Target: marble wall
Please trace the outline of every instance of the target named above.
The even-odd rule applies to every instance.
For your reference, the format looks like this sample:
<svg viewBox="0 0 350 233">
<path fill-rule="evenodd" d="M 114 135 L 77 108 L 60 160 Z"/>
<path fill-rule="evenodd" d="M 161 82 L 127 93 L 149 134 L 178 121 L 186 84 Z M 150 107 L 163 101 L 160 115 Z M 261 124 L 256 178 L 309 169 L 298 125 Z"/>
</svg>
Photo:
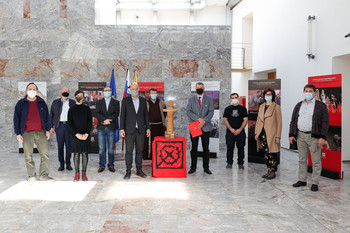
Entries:
<svg viewBox="0 0 350 233">
<path fill-rule="evenodd" d="M 48 86 L 48 104 L 58 97 L 60 88 L 67 85 L 73 92 L 77 89 L 79 81 L 104 81 L 109 82 L 111 70 L 114 66 L 119 100 L 122 95 L 125 82 L 126 66 L 130 66 L 138 70 L 138 81 L 161 81 L 165 83 L 165 92 L 166 98 L 170 96 L 176 99 L 175 107 L 180 110 L 175 115 L 175 131 L 177 135 L 189 137 L 187 127 L 188 119 L 185 112 L 187 100 L 190 96 L 190 82 L 195 81 L 221 81 L 220 101 L 221 105 L 221 116 L 225 106 L 229 104 L 230 85 L 231 30 L 230 26 L 94 26 L 94 0 L 77 1 L 65 0 L 16 0 L 6 1 L 0 0 L 0 88 L 1 92 L 0 131 L 0 148 L 10 148 L 17 150 L 17 144 L 13 130 L 13 112 L 17 99 L 17 82 L 22 81 L 46 81 Z M 224 145 L 224 128 L 223 123 L 220 130 L 220 142 Z M 55 148 L 55 140 L 51 139 L 51 145 Z"/>
</svg>

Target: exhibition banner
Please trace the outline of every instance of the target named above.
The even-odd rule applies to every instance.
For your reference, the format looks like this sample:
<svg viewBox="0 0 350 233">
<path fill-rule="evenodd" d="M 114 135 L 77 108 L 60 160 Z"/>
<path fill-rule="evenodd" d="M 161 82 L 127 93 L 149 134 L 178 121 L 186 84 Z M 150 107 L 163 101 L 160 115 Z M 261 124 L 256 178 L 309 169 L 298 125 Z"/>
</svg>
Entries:
<svg viewBox="0 0 350 233">
<path fill-rule="evenodd" d="M 48 106 L 49 110 L 50 109 L 48 104 L 47 101 L 47 86 L 46 82 L 34 82 L 35 84 L 38 88 L 37 95 L 43 99 L 45 99 L 44 100 Z M 26 88 L 29 82 L 18 82 L 18 101 L 26 96 Z M 23 145 L 20 141 L 19 144 L 19 153 L 23 153 Z M 37 153 L 37 147 L 34 143 L 34 152 Z"/>
<path fill-rule="evenodd" d="M 262 151 L 257 151 L 257 146 L 255 138 L 255 126 L 258 114 L 259 106 L 264 102 L 263 95 L 263 91 L 268 88 L 270 88 L 274 90 L 276 94 L 275 102 L 279 105 L 281 104 L 281 79 L 265 79 L 263 80 L 249 80 L 248 87 L 248 162 L 265 163 L 265 159 Z M 279 160 L 279 153 L 278 155 L 278 162 Z"/>
<path fill-rule="evenodd" d="M 90 107 L 92 115 L 93 126 L 91 132 L 91 149 L 88 153 L 94 153 L 99 154 L 98 137 L 97 125 L 98 121 L 96 117 L 95 111 L 96 107 L 96 101 L 103 98 L 103 90 L 105 86 L 106 88 L 106 82 L 79 82 L 78 85 L 78 89 L 84 92 L 84 99 L 83 104 L 84 104 Z"/>
<path fill-rule="evenodd" d="M 316 87 L 315 99 L 321 101 L 326 104 L 328 110 L 329 118 L 329 128 L 328 132 L 326 136 L 326 144 L 321 152 L 322 170 L 321 176 L 324 176 L 337 179 L 341 179 L 343 177 L 342 166 L 341 137 L 342 138 L 342 74 L 336 74 L 332 75 L 318 76 L 308 77 L 308 84 L 314 84 Z M 312 162 L 310 154 L 308 161 L 309 165 L 309 171 L 311 168 Z"/>
<path fill-rule="evenodd" d="M 212 129 L 210 133 L 209 149 L 211 158 L 216 158 L 219 153 L 219 133 L 220 125 L 219 127 L 220 111 L 220 82 L 218 81 L 202 81 L 205 87 L 205 89 L 204 93 L 212 98 L 214 107 L 214 114 L 212 120 L 211 118 Z M 196 91 L 195 88 L 197 82 L 191 82 L 191 95 L 196 95 Z M 202 143 L 200 139 L 199 141 L 198 148 L 199 153 L 197 155 L 202 156 L 200 151 L 203 151 L 202 147 Z"/>
</svg>

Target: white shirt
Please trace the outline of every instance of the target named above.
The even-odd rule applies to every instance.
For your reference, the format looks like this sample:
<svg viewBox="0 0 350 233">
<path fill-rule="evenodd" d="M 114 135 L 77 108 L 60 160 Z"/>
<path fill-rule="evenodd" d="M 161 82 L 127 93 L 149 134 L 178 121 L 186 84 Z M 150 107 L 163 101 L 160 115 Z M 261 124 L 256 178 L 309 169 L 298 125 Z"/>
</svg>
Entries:
<svg viewBox="0 0 350 233">
<path fill-rule="evenodd" d="M 136 98 L 132 97 L 133 102 L 136 114 L 137 114 L 139 107 L 139 97 Z M 136 128 L 138 128 L 138 125 L 136 120 Z"/>
<path fill-rule="evenodd" d="M 60 116 L 60 121 L 68 121 L 68 111 L 70 107 L 69 104 L 69 99 L 68 99 L 65 101 L 64 101 L 61 99 L 62 104 L 63 102 L 62 106 L 62 110 Z"/>
<path fill-rule="evenodd" d="M 111 96 L 110 98 L 103 98 L 105 99 L 106 107 L 107 112 L 108 112 L 108 108 L 111 100 Z"/>
<path fill-rule="evenodd" d="M 301 105 L 299 112 L 298 122 L 297 125 L 299 130 L 305 132 L 310 132 L 312 129 L 312 119 L 314 111 L 315 105 L 315 98 L 314 98 L 308 103 L 304 100 Z"/>
<path fill-rule="evenodd" d="M 202 106 L 203 96 L 205 95 L 198 96 L 200 95 L 197 95 L 197 99 L 198 101 L 200 96 L 200 100 Z"/>
</svg>

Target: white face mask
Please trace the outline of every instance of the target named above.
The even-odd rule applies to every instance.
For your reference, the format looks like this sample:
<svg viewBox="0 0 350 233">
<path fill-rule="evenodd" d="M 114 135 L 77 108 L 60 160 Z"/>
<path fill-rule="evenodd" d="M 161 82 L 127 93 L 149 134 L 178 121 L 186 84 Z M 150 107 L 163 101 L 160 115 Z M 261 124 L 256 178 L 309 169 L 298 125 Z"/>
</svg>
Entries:
<svg viewBox="0 0 350 233">
<path fill-rule="evenodd" d="M 239 104 L 239 100 L 237 99 L 232 99 L 231 102 L 232 105 L 236 105 Z"/>
<path fill-rule="evenodd" d="M 30 98 L 34 98 L 37 94 L 37 91 L 35 90 L 29 90 L 28 89 L 27 94 Z"/>
</svg>

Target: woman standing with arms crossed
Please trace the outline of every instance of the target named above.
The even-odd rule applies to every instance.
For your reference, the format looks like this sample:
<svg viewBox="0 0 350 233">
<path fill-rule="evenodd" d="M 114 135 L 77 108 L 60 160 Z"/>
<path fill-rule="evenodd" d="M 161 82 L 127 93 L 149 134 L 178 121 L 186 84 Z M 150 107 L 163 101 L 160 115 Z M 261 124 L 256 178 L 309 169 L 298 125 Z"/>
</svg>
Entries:
<svg viewBox="0 0 350 233">
<path fill-rule="evenodd" d="M 270 179 L 274 179 L 276 176 L 278 159 L 277 157 L 277 153 L 280 152 L 280 143 L 282 124 L 282 118 L 281 109 L 279 105 L 275 103 L 276 94 L 273 89 L 268 88 L 263 92 L 264 98 L 264 102 L 259 108 L 257 120 L 255 128 L 255 138 L 257 142 L 257 150 L 262 149 L 264 154 L 268 171 L 262 178 Z"/>
<path fill-rule="evenodd" d="M 80 172 L 79 168 L 80 162 L 80 154 L 82 158 L 82 181 L 88 181 L 86 174 L 88 159 L 88 152 L 90 149 L 90 133 L 92 126 L 92 115 L 89 106 L 83 105 L 84 93 L 78 89 L 75 94 L 76 105 L 69 109 L 68 116 L 68 122 L 71 134 L 71 151 L 74 155 L 73 159 L 76 172 L 75 177 L 73 181 L 79 181 L 80 177 Z"/>
</svg>

